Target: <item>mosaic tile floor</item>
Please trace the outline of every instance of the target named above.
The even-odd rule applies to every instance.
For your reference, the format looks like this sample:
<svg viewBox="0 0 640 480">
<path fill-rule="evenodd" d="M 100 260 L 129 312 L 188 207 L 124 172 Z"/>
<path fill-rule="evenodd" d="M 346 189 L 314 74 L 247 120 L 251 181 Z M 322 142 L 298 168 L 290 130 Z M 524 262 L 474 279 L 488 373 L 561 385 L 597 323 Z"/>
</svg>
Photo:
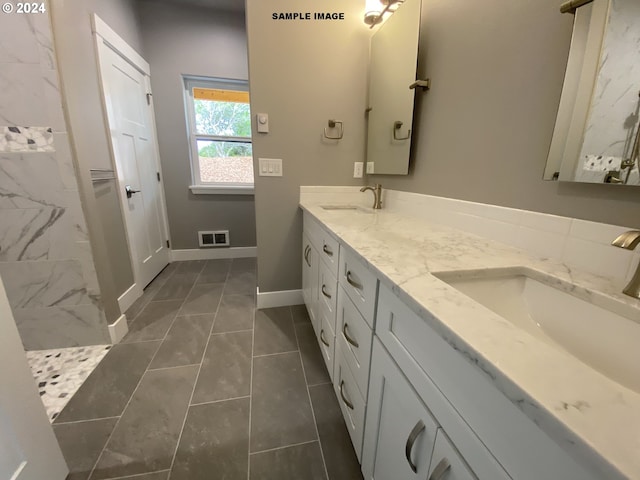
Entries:
<svg viewBox="0 0 640 480">
<path fill-rule="evenodd" d="M 26 352 L 28 362 L 38 386 L 40 395 L 50 421 L 53 421 L 66 405 L 71 398 L 90 374 L 98 365 L 111 347 L 110 345 L 78 347 L 33 351 Z"/>
</svg>

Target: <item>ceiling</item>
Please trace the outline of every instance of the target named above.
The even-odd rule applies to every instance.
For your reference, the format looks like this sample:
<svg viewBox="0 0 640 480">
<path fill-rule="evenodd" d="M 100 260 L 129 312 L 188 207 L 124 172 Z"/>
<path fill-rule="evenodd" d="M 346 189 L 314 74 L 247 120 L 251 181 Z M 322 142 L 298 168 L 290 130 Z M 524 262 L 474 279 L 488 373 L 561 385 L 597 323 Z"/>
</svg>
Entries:
<svg viewBox="0 0 640 480">
<path fill-rule="evenodd" d="M 171 3 L 176 5 L 193 6 L 213 8 L 213 9 L 233 12 L 244 13 L 245 7 L 245 0 L 161 0 L 166 3 Z"/>
</svg>

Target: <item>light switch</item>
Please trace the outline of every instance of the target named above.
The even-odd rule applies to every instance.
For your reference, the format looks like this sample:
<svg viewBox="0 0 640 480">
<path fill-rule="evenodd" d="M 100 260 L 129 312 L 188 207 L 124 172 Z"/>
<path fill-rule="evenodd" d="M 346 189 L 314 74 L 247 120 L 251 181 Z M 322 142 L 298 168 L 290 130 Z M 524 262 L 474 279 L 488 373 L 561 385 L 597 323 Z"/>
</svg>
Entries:
<svg viewBox="0 0 640 480">
<path fill-rule="evenodd" d="M 268 114 L 264 113 L 257 113 L 256 116 L 257 129 L 258 133 L 269 133 L 269 121 Z"/>
<path fill-rule="evenodd" d="M 354 162 L 354 169 L 353 178 L 362 178 L 363 176 L 363 162 Z"/>
<path fill-rule="evenodd" d="M 374 174 L 374 162 L 367 162 L 366 165 L 366 173 L 369 174 Z"/>
<path fill-rule="evenodd" d="M 259 168 L 260 176 L 283 176 L 282 159 L 259 158 Z"/>
</svg>

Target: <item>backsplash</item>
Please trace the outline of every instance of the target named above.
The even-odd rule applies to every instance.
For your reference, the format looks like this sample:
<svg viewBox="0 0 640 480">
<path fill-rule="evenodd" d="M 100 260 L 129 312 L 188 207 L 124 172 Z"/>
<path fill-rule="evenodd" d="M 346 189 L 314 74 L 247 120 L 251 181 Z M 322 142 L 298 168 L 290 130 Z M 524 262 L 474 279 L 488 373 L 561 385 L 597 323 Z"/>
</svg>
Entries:
<svg viewBox="0 0 640 480">
<path fill-rule="evenodd" d="M 599 223 L 529 211 L 427 195 L 383 189 L 383 209 L 455 228 L 519 248 L 539 257 L 559 259 L 569 266 L 614 279 L 621 289 L 631 278 L 640 260 L 640 252 L 625 250 L 611 246 L 611 242 L 621 233 L 634 228 Z M 300 190 L 301 199 L 317 203 L 348 203 L 371 207 L 372 196 L 369 192 L 361 193 L 358 187 L 326 187 L 302 186 Z"/>
<path fill-rule="evenodd" d="M 0 185 L 0 271 L 25 349 L 30 350 L 110 343 L 84 216 L 82 211 L 58 82 L 50 22 L 47 14 L 28 15 L 6 14 L 0 17 L 0 123 Z"/>
</svg>

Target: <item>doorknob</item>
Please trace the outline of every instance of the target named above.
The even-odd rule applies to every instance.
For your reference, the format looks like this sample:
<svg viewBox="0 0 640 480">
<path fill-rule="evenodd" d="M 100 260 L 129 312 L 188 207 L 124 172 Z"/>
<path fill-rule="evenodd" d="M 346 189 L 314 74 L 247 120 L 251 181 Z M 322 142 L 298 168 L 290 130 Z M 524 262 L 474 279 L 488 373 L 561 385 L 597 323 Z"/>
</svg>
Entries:
<svg viewBox="0 0 640 480">
<path fill-rule="evenodd" d="M 141 191 L 132 189 L 130 185 L 126 185 L 125 188 L 125 190 L 127 198 L 131 198 L 133 194 L 138 193 Z"/>
</svg>

